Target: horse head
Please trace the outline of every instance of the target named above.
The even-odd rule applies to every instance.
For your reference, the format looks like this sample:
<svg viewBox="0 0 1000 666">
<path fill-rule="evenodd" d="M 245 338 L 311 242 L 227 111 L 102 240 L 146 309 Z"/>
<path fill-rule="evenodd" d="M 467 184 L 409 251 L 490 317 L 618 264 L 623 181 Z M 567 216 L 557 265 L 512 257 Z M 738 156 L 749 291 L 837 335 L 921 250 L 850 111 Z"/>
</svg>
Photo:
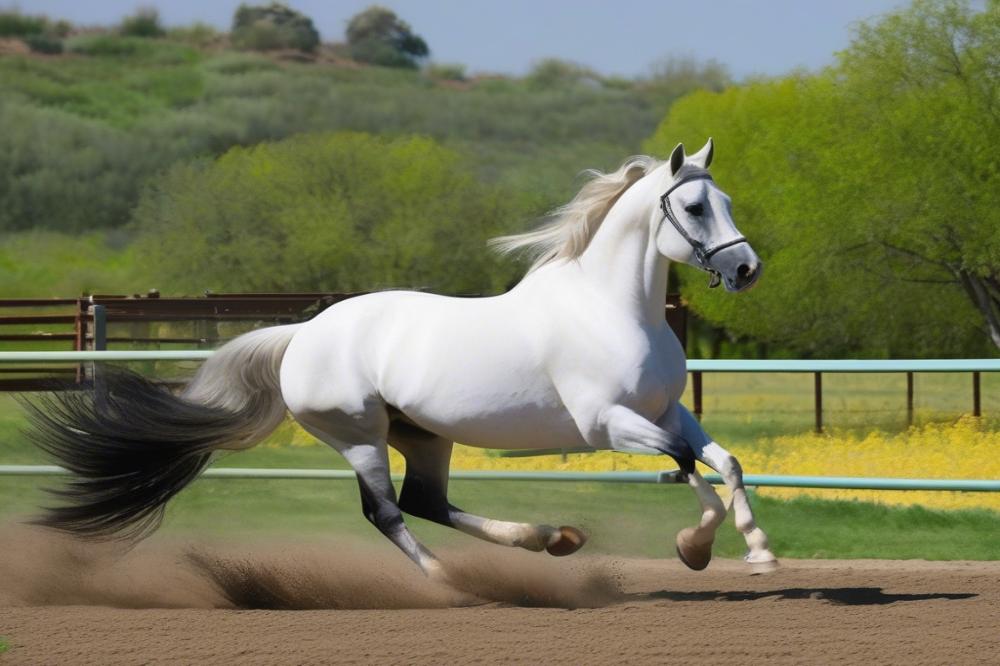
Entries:
<svg viewBox="0 0 1000 666">
<path fill-rule="evenodd" d="M 712 275 L 709 286 L 714 287 L 723 283 L 727 291 L 738 292 L 750 288 L 762 274 L 762 263 L 747 240 L 736 227 L 732 218 L 730 197 L 717 186 L 708 171 L 715 150 L 711 137 L 704 147 L 694 155 L 686 156 L 683 143 L 676 146 L 665 169 L 669 174 L 655 219 L 656 244 L 660 253 L 671 260 L 686 263 L 706 271 Z"/>
</svg>

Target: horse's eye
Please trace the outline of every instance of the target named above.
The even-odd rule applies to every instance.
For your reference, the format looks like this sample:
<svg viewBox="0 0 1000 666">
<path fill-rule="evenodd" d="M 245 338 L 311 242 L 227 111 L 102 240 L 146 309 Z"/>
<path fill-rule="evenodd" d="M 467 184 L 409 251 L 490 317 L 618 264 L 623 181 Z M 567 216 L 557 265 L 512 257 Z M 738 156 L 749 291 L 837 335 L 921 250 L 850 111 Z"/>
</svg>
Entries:
<svg viewBox="0 0 1000 666">
<path fill-rule="evenodd" d="M 703 206 L 700 202 L 695 204 L 692 204 L 685 207 L 685 211 L 690 214 L 698 217 L 702 216 L 704 211 Z"/>
</svg>

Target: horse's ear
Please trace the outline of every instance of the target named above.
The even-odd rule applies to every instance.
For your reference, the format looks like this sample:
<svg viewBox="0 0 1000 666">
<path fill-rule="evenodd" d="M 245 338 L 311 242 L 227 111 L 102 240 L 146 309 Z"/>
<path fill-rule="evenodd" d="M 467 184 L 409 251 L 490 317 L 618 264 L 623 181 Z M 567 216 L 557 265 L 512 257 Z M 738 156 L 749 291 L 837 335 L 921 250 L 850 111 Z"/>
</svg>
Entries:
<svg viewBox="0 0 1000 666">
<path fill-rule="evenodd" d="M 704 169 L 708 169 L 712 161 L 714 153 L 714 143 L 712 138 L 710 137 L 704 147 L 700 151 L 689 158 L 690 161 L 696 164 Z"/>
<path fill-rule="evenodd" d="M 676 175 L 677 173 L 683 165 L 685 160 L 685 153 L 683 144 L 679 142 L 672 153 L 670 159 L 670 167 L 672 176 Z"/>
</svg>

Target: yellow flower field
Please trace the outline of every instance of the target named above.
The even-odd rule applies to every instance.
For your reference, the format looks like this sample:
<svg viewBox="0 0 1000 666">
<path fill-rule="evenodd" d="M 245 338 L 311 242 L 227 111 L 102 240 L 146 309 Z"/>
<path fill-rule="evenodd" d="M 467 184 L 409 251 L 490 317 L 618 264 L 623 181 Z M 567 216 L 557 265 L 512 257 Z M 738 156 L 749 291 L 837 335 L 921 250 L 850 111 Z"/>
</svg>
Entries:
<svg viewBox="0 0 1000 666">
<path fill-rule="evenodd" d="M 844 433 L 795 435 L 760 440 L 751 446 L 732 446 L 731 450 L 740 460 L 746 473 L 790 474 L 832 476 L 871 476 L 913 478 L 963 478 L 1000 479 L 1000 432 L 986 428 L 980 419 L 964 416 L 955 422 L 917 426 L 896 435 L 876 431 L 862 437 Z M 656 470 L 672 468 L 672 461 L 662 456 L 629 455 L 605 451 L 587 454 L 570 454 L 565 462 L 557 455 L 529 457 L 501 457 L 490 451 L 457 444 L 452 459 L 452 468 L 458 470 L 547 470 L 570 471 Z M 762 488 L 760 494 L 773 497 L 788 498 L 807 496 L 826 499 L 852 499 L 896 505 L 916 504 L 937 509 L 985 508 L 1000 511 L 1000 494 L 927 491 L 883 491 Z M 298 430 L 285 444 L 294 446 L 313 445 L 317 441 Z M 392 451 L 393 470 L 403 471 L 402 456 Z"/>
</svg>

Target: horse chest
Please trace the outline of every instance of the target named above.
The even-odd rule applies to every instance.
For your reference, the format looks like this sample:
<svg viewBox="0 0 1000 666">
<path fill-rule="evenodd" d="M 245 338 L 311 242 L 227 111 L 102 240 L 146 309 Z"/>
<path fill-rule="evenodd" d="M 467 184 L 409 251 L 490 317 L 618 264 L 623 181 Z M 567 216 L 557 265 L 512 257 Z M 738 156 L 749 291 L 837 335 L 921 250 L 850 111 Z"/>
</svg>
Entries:
<svg viewBox="0 0 1000 666">
<path fill-rule="evenodd" d="M 651 420 L 657 419 L 668 407 L 670 403 L 679 400 L 684 388 L 685 378 L 682 365 L 678 368 L 673 367 L 662 358 L 650 355 L 645 358 L 630 372 L 623 372 L 617 379 L 617 394 L 612 401 L 627 407 Z"/>
<path fill-rule="evenodd" d="M 658 418 L 671 403 L 679 400 L 684 390 L 686 381 L 686 365 L 683 351 L 675 337 L 669 330 L 648 330 L 638 327 L 623 328 L 616 330 L 606 330 L 598 337 L 592 338 L 585 348 L 577 349 L 573 362 L 577 371 L 573 373 L 581 391 L 598 396 L 595 406 L 612 404 L 625 406 L 652 420 Z"/>
</svg>

